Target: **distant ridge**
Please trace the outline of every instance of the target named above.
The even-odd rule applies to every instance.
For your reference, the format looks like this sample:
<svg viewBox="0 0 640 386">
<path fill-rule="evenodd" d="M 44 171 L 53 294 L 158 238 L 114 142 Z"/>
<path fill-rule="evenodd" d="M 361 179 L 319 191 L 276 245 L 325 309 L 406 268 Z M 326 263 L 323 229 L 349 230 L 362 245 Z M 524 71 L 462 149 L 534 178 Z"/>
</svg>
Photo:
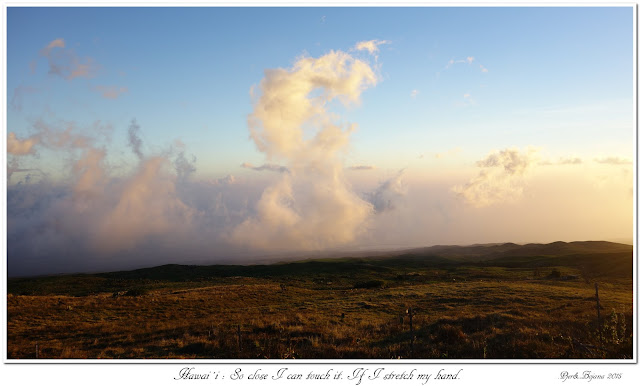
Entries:
<svg viewBox="0 0 640 386">
<path fill-rule="evenodd" d="M 633 247 L 629 245 L 604 241 L 586 241 L 566 242 L 559 241 L 548 244 L 533 243 L 521 245 L 509 242 L 501 244 L 477 244 L 465 246 L 453 245 L 442 245 L 404 250 L 383 252 L 378 251 L 336 254 L 329 256 L 290 259 L 246 265 L 223 264 L 207 265 L 179 264 L 167 264 L 159 266 L 125 271 L 110 272 L 96 275 L 108 277 L 143 277 L 161 279 L 206 276 L 238 276 L 247 274 L 256 275 L 276 275 L 286 272 L 293 274 L 308 274 L 319 273 L 318 269 L 339 270 L 356 270 L 364 268 L 377 270 L 382 268 L 369 264 L 376 261 L 393 260 L 407 260 L 418 261 L 422 264 L 432 265 L 483 262 L 494 261 L 501 265 L 517 262 L 527 258 L 539 258 L 584 255 L 625 255 L 632 256 Z"/>
<path fill-rule="evenodd" d="M 146 268 L 87 274 L 72 274 L 25 278 L 8 278 L 8 293 L 19 294 L 53 294 L 81 296 L 103 292 L 118 292 L 124 288 L 143 287 L 153 288 L 161 283 L 174 283 L 177 287 L 213 285 L 223 282 L 229 284 L 247 278 L 294 281 L 304 278 L 325 281 L 352 281 L 358 278 L 365 280 L 385 278 L 392 281 L 401 279 L 412 272 L 429 270 L 433 272 L 455 270 L 461 267 L 473 267 L 480 270 L 484 267 L 501 267 L 530 270 L 553 267 L 562 267 L 579 272 L 585 280 L 604 278 L 630 278 L 633 271 L 633 247 L 629 245 L 602 241 L 560 242 L 545 244 L 528 244 L 520 245 L 512 243 L 459 246 L 436 246 L 381 253 L 381 251 L 351 255 L 347 253 L 331 257 L 303 258 L 268 264 L 240 265 L 202 265 L 168 264 Z"/>
<path fill-rule="evenodd" d="M 607 253 L 629 253 L 633 251 L 633 246 L 629 245 L 604 241 L 581 241 L 569 242 L 558 241 L 547 244 L 532 243 L 521 245 L 513 243 L 495 244 L 479 244 L 467 246 L 461 246 L 453 245 L 449 246 L 443 245 L 421 248 L 405 250 L 398 253 L 395 255 L 428 256 L 438 256 L 456 260 L 475 261 L 491 260 L 508 257 L 527 257 L 562 256 L 580 254 Z"/>
<path fill-rule="evenodd" d="M 291 274 L 310 274 L 322 264 L 329 264 L 333 270 L 338 262 L 343 265 L 338 269 L 360 269 L 365 262 L 370 269 L 369 263 L 394 259 L 429 265 L 468 263 L 484 263 L 493 261 L 501 265 L 514 263 L 525 258 L 539 258 L 584 255 L 621 255 L 632 257 L 633 245 L 604 241 L 579 241 L 569 242 L 558 241 L 547 244 L 532 243 L 526 244 L 516 244 L 511 242 L 467 245 L 437 245 L 412 249 L 356 251 L 339 251 L 293 254 L 279 258 L 272 256 L 268 258 L 239 261 L 236 265 L 227 260 L 218 264 L 212 264 L 188 262 L 181 263 L 177 262 L 155 266 L 111 271 L 66 273 L 31 276 L 33 278 L 77 275 L 111 277 L 170 279 L 179 280 L 190 277 L 203 277 L 218 276 L 222 277 L 246 275 L 248 271 L 253 275 L 276 275 L 291 268 Z M 21 279 L 19 275 L 13 279 Z"/>
</svg>

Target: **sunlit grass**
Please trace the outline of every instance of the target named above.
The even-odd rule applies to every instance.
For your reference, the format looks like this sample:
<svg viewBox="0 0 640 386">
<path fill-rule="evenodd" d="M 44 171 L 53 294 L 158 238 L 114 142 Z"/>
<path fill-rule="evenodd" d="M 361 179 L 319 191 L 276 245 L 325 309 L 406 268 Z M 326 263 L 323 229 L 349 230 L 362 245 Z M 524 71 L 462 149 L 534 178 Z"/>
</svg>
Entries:
<svg viewBox="0 0 640 386">
<path fill-rule="evenodd" d="M 162 280 L 148 281 L 143 290 L 126 297 L 127 287 L 141 288 L 140 281 L 123 282 L 120 292 L 97 292 L 91 279 L 82 278 L 92 289 L 89 294 L 74 296 L 41 293 L 26 285 L 24 279 L 8 291 L 8 358 L 36 358 L 36 344 L 38 358 L 478 358 L 632 358 L 632 275 L 599 276 L 603 339 L 599 334 L 593 283 L 581 276 L 580 270 L 572 267 L 517 268 L 468 266 L 407 268 L 389 263 L 388 270 L 363 271 L 351 277 L 340 270 L 294 276 L 229 277 L 191 282 Z M 410 306 L 415 312 L 412 323 L 414 344 L 406 311 Z M 562 271 L 564 278 L 553 278 L 553 270 Z M 18 295 L 30 291 L 39 295 Z M 80 286 L 70 290 L 76 292 L 85 287 Z"/>
</svg>

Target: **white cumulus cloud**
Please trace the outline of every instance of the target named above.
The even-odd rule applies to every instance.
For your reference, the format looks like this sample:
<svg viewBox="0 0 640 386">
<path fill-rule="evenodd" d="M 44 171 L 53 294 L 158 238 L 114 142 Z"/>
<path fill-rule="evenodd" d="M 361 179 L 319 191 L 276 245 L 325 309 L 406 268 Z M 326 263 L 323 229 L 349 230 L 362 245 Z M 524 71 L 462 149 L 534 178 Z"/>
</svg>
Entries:
<svg viewBox="0 0 640 386">
<path fill-rule="evenodd" d="M 505 149 L 500 151 L 493 152 L 483 159 L 476 162 L 477 167 L 482 168 L 479 173 L 465 184 L 454 186 L 451 190 L 469 204 L 476 207 L 486 207 L 497 203 L 515 201 L 522 196 L 525 185 L 524 177 L 535 165 L 537 151 L 533 149 L 522 151 L 515 149 Z"/>
<path fill-rule="evenodd" d="M 353 192 L 343 176 L 344 169 L 340 155 L 345 153 L 354 125 L 341 126 L 336 123 L 336 115 L 327 110 L 330 101 L 336 101 L 348 106 L 358 103 L 363 90 L 376 84 L 378 79 L 368 63 L 341 51 L 332 51 L 318 58 L 302 57 L 289 69 L 273 69 L 265 71 L 265 76 L 253 93 L 258 95 L 248 120 L 251 137 L 260 151 L 271 161 L 276 161 L 291 172 L 282 174 L 280 180 L 264 191 L 255 208 L 256 214 L 236 227 L 230 237 L 234 242 L 264 249 L 316 249 L 350 243 L 364 230 L 367 219 L 373 210 L 372 206 Z M 358 43 L 362 49 L 375 51 L 380 41 Z"/>
</svg>

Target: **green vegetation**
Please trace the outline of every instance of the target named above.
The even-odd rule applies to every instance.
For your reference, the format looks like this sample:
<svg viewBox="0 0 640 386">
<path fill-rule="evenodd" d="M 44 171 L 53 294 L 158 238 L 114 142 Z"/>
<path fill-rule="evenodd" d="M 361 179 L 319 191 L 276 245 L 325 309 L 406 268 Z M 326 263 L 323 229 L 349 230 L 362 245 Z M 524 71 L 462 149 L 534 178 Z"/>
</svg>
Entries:
<svg viewBox="0 0 640 386">
<path fill-rule="evenodd" d="M 196 266 L 168 265 L 146 269 L 108 273 L 8 279 L 8 358 L 30 358 L 42 358 L 494 358 L 632 358 L 633 295 L 632 246 L 602 242 L 519 245 L 511 244 L 463 247 L 435 247 L 373 257 L 313 260 L 267 265 L 241 266 Z M 594 284 L 599 283 L 600 323 L 597 318 Z M 410 306 L 414 310 L 412 336 L 406 311 Z"/>
</svg>

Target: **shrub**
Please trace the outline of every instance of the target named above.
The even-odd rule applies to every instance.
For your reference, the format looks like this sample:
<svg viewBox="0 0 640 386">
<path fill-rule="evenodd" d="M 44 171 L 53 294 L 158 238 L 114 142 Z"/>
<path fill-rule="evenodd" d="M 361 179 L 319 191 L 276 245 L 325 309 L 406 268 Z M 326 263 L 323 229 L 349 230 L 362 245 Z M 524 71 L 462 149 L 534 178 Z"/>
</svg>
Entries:
<svg viewBox="0 0 640 386">
<path fill-rule="evenodd" d="M 146 295 L 148 291 L 146 289 L 142 288 L 133 288 L 135 289 L 131 289 L 126 292 L 125 292 L 123 296 L 134 296 L 134 297 Z"/>
<path fill-rule="evenodd" d="M 358 282 L 354 284 L 354 288 L 358 289 L 359 288 L 383 288 L 386 286 L 384 281 L 382 280 L 370 280 L 368 281 L 362 282 Z"/>
<path fill-rule="evenodd" d="M 563 275 L 557 269 L 553 269 L 551 273 L 548 276 L 548 278 L 556 279 L 561 277 Z"/>
</svg>

